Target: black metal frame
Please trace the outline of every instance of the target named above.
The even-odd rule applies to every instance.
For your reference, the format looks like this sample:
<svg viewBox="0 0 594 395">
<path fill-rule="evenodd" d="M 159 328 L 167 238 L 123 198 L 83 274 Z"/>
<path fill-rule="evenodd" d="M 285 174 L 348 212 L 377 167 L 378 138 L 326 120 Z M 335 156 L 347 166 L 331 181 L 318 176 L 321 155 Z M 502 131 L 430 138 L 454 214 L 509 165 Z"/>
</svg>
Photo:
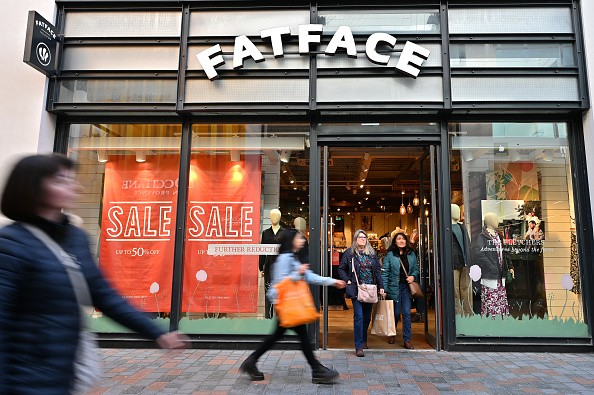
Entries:
<svg viewBox="0 0 594 395">
<path fill-rule="evenodd" d="M 422 145 L 433 144 L 437 145 L 440 224 L 451 224 L 449 159 L 450 155 L 448 124 L 454 122 L 492 122 L 496 116 L 498 122 L 558 121 L 570 123 L 569 142 L 574 190 L 579 257 L 581 262 L 589 262 L 594 255 L 594 235 L 590 225 L 591 213 L 587 174 L 583 144 L 583 133 L 580 114 L 590 106 L 584 60 L 579 0 L 474 1 L 471 6 L 517 6 L 532 7 L 558 5 L 572 5 L 575 34 L 557 35 L 555 42 L 574 42 L 576 67 L 552 69 L 485 69 L 475 70 L 450 67 L 450 43 L 483 42 L 544 42 L 552 39 L 546 35 L 479 35 L 473 36 L 449 35 L 447 11 L 451 7 L 470 7 L 467 0 L 410 1 L 406 4 L 390 5 L 390 9 L 431 7 L 440 11 L 441 33 L 415 36 L 399 35 L 398 40 L 409 39 L 419 43 L 440 42 L 442 47 L 442 67 L 424 67 L 420 76 L 443 75 L 443 101 L 439 103 L 317 103 L 317 76 L 370 78 L 394 73 L 390 70 L 374 68 L 327 70 L 317 68 L 317 55 L 324 52 L 316 51 L 309 54 L 309 70 L 237 71 L 219 71 L 222 78 L 309 78 L 309 102 L 296 104 L 276 103 L 185 103 L 185 86 L 188 78 L 206 78 L 198 72 L 187 70 L 188 45 L 211 42 L 205 39 L 190 37 L 188 25 L 191 10 L 207 9 L 310 9 L 310 22 L 315 23 L 319 9 L 362 8 L 387 9 L 382 2 L 361 5 L 361 1 L 295 1 L 280 7 L 277 2 L 248 0 L 224 1 L 131 0 L 127 2 L 70 0 L 56 0 L 59 7 L 57 25 L 63 36 L 66 11 L 72 9 L 89 11 L 109 9 L 180 10 L 182 14 L 182 32 L 180 37 L 103 39 L 65 39 L 64 46 L 87 45 L 180 45 L 179 70 L 129 71 L 116 73 L 72 71 L 59 73 L 51 82 L 48 92 L 47 110 L 59 114 L 53 151 L 66 153 L 68 144 L 68 125 L 75 123 L 182 123 L 182 143 L 180 155 L 180 187 L 176 217 L 173 288 L 180 292 L 183 276 L 183 256 L 187 210 L 185 187 L 188 183 L 191 148 L 191 127 L 192 123 L 310 122 L 310 213 L 320 213 L 321 175 L 321 146 L 378 144 L 393 145 Z M 579 102 L 554 103 L 452 102 L 451 77 L 458 75 L 472 76 L 499 75 L 543 76 L 561 74 L 578 76 L 581 97 Z M 473 338 L 456 336 L 453 288 L 453 280 L 442 281 L 443 345 L 448 350 L 537 349 L 545 344 L 551 350 L 593 351 L 592 334 L 594 299 L 594 269 L 582 263 L 581 269 L 585 316 L 591 332 L 589 338 L 575 339 L 547 338 Z M 57 103 L 57 80 L 85 78 L 177 78 L 176 103 Z M 424 122 L 439 122 L 439 132 L 428 135 L 397 135 L 397 144 L 393 135 L 376 135 L 354 136 L 318 134 L 318 123 L 369 122 L 385 123 Z M 313 270 L 319 272 L 320 224 L 310 220 L 310 260 Z M 445 274 L 452 271 L 450 244 L 442 242 L 439 249 L 440 271 Z M 181 296 L 175 292 L 172 296 L 171 330 L 177 329 L 181 310 Z M 232 341 L 243 337 L 191 335 L 202 348 L 208 340 Z M 105 342 L 127 339 L 138 347 L 138 337 L 118 334 L 105 336 Z M 310 337 L 316 347 L 319 342 L 319 323 L 309 326 Z M 449 226 L 440 226 L 439 240 L 449 240 L 452 231 Z M 232 43 L 232 37 L 218 37 L 216 43 Z M 298 346 L 291 337 L 285 337 L 289 348 Z M 252 346 L 252 337 L 248 337 L 240 345 Z M 217 343 L 217 347 L 239 347 L 235 344 Z M 314 300 L 319 304 L 319 292 L 314 292 Z M 365 37 L 355 36 L 357 43 Z"/>
</svg>

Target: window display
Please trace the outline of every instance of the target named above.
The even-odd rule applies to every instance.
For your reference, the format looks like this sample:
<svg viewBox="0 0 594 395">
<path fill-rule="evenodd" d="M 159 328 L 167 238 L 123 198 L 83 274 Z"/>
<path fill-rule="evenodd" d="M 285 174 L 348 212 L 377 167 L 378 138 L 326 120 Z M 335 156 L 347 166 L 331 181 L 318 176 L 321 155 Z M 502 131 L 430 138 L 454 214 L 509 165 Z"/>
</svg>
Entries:
<svg viewBox="0 0 594 395">
<path fill-rule="evenodd" d="M 577 243 L 570 163 L 566 123 L 459 123 L 450 125 L 451 145 L 452 213 L 453 231 L 452 242 L 456 311 L 456 327 L 458 336 L 510 336 L 573 337 L 588 337 L 588 327 L 584 322 L 583 307 L 579 285 L 579 266 L 577 260 Z"/>
</svg>

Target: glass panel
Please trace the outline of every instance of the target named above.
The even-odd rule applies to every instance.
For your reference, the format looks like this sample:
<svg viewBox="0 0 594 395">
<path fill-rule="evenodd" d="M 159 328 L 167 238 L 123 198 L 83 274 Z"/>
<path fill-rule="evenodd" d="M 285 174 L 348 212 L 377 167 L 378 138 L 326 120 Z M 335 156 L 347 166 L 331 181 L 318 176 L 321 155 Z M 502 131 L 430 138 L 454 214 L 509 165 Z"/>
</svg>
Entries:
<svg viewBox="0 0 594 395">
<path fill-rule="evenodd" d="M 353 77 L 343 78 L 319 77 L 317 81 L 318 103 L 351 102 L 379 102 L 383 101 L 410 102 L 443 102 L 443 97 L 442 77 L 420 77 L 416 79 L 393 77 L 375 77 L 357 78 Z"/>
<path fill-rule="evenodd" d="M 72 46 L 66 46 L 64 52 L 63 65 L 63 70 L 177 70 L 179 61 L 179 45 L 175 46 L 94 46 L 90 47 Z"/>
<path fill-rule="evenodd" d="M 177 92 L 176 79 L 128 80 L 124 79 L 70 80 L 60 80 L 58 87 L 58 103 L 157 103 L 168 102 L 175 103 Z"/>
<path fill-rule="evenodd" d="M 452 77 L 452 100 L 457 101 L 528 101 L 579 101 L 578 77 Z"/>
<path fill-rule="evenodd" d="M 371 34 L 377 32 L 385 32 L 391 34 L 396 34 L 413 33 L 417 34 L 440 33 L 440 19 L 439 10 L 354 10 L 350 11 L 340 10 L 321 10 L 319 13 L 318 23 L 324 24 L 324 29 L 323 34 L 329 35 L 333 34 L 337 30 L 339 26 L 349 26 L 354 34 Z"/>
<path fill-rule="evenodd" d="M 181 11 L 131 11 L 79 12 L 70 11 L 66 13 L 65 27 L 65 37 L 179 37 L 181 32 L 181 20 L 182 16 Z"/>
<path fill-rule="evenodd" d="M 377 65 L 369 61 L 365 54 L 365 45 L 357 45 L 357 59 L 350 58 L 343 52 L 338 52 L 335 56 L 317 55 L 317 64 L 319 68 L 324 69 L 329 68 L 333 69 L 352 68 L 367 68 L 384 67 L 395 68 L 400 56 L 400 52 L 394 52 L 388 47 L 382 48 L 378 45 L 378 53 L 383 54 L 390 54 L 391 57 L 388 65 L 384 66 Z M 423 63 L 423 67 L 437 67 L 441 66 L 441 44 L 432 44 L 422 43 L 422 47 L 431 51 L 429 58 Z M 405 42 L 397 42 L 394 49 L 402 52 Z"/>
<path fill-rule="evenodd" d="M 264 296 L 270 284 L 270 270 L 276 255 L 277 237 L 283 229 L 294 227 L 302 230 L 307 238 L 309 180 L 308 140 L 310 127 L 306 124 L 283 125 L 241 124 L 211 125 L 204 124 L 191 127 L 193 134 L 189 194 L 188 229 L 185 256 L 181 330 L 188 333 L 233 334 L 269 334 L 276 322 L 265 318 L 273 317 L 273 308 Z"/>
<path fill-rule="evenodd" d="M 531 7 L 510 7 L 508 8 L 450 8 L 448 12 L 450 34 L 474 34 L 489 33 L 494 34 L 525 33 L 573 33 L 571 7 L 549 7 L 545 8 Z"/>
<path fill-rule="evenodd" d="M 373 134 L 399 134 L 403 133 L 418 134 L 439 133 L 439 125 L 436 123 L 400 123 L 396 124 L 384 123 L 340 123 L 326 124 L 320 123 L 318 126 L 318 132 L 320 135 L 343 134 L 352 134 L 356 135 Z"/>
<path fill-rule="evenodd" d="M 574 55 L 573 45 L 569 43 L 562 44 L 552 43 L 542 44 L 507 43 L 503 44 L 451 44 L 451 67 L 571 67 L 576 65 Z"/>
<path fill-rule="evenodd" d="M 462 123 L 450 125 L 451 146 L 452 216 L 456 222 L 452 238 L 454 277 L 456 291 L 457 335 L 462 336 L 561 337 L 587 337 L 589 332 L 584 316 L 578 262 L 574 202 L 566 123 Z"/>
<path fill-rule="evenodd" d="M 283 45 L 285 56 L 282 58 L 274 58 L 271 46 L 261 45 L 257 45 L 257 47 L 265 57 L 265 62 L 255 63 L 251 58 L 244 61 L 244 70 L 249 70 L 268 69 L 272 70 L 277 69 L 309 69 L 309 57 L 299 55 L 297 45 Z M 201 45 L 191 45 L 188 49 L 188 70 L 202 70 L 202 67 L 196 56 L 200 52 L 210 47 Z M 226 63 L 217 68 L 221 70 L 231 70 L 233 66 L 233 55 L 234 49 L 233 45 L 221 45 L 223 52 L 223 57 Z"/>
<path fill-rule="evenodd" d="M 190 14 L 190 36 L 238 36 L 243 35 L 260 37 L 260 31 L 265 29 L 289 25 L 291 30 L 291 35 L 298 35 L 298 24 L 310 24 L 310 17 L 309 10 L 261 11 L 253 11 L 243 10 L 241 11 L 219 11 L 213 12 L 195 11 Z"/>
<path fill-rule="evenodd" d="M 88 233 L 91 250 L 105 276 L 124 298 L 140 310 L 149 313 L 164 330 L 168 330 L 172 279 L 177 185 L 179 170 L 179 155 L 181 140 L 181 125 L 113 124 L 75 124 L 70 126 L 68 156 L 78 162 L 77 180 L 85 187 L 76 208 L 70 212 L 82 218 L 82 228 Z M 94 311 L 91 321 L 91 330 L 99 332 L 129 332 L 98 311 Z"/>
<path fill-rule="evenodd" d="M 211 82 L 207 79 L 197 80 L 188 80 L 186 87 L 186 103 L 289 103 L 308 102 L 309 90 L 309 83 L 308 79 L 285 78 L 249 79 L 228 79 L 222 78 Z"/>
</svg>

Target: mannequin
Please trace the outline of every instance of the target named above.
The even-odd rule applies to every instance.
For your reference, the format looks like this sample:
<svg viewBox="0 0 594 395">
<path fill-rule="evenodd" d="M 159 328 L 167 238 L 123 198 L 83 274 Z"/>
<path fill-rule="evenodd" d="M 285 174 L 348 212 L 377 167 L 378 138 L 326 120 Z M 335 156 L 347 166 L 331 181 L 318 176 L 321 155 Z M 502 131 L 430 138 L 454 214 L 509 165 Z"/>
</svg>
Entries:
<svg viewBox="0 0 594 395">
<path fill-rule="evenodd" d="M 303 248 L 299 252 L 298 257 L 301 263 L 309 263 L 309 250 L 307 237 L 305 237 L 305 244 Z M 305 236 L 307 228 L 306 220 L 302 217 L 298 217 L 294 219 L 294 228 L 300 232 Z"/>
<path fill-rule="evenodd" d="M 470 257 L 468 251 L 470 244 L 470 239 L 466 227 L 459 222 L 461 215 L 460 207 L 455 204 L 451 204 L 452 230 L 452 257 L 454 269 L 454 278 L 455 310 L 457 315 L 471 316 L 475 314 L 472 309 L 471 292 L 470 287 L 471 283 L 468 271 Z"/>
<path fill-rule="evenodd" d="M 284 228 L 280 225 L 281 213 L 278 209 L 272 209 L 269 214 L 270 214 L 271 226 L 262 232 L 261 239 L 261 244 L 279 244 L 278 239 Z M 264 278 L 265 291 L 267 291 L 271 282 L 272 267 L 277 255 L 261 255 L 259 259 L 259 267 L 261 274 Z M 265 301 L 265 318 L 273 318 L 273 312 L 272 305 L 266 296 Z"/>
<path fill-rule="evenodd" d="M 509 269 L 513 273 L 513 268 L 510 261 L 507 258 L 503 246 L 503 237 L 497 230 L 499 221 L 496 213 L 487 213 L 484 217 L 484 228 L 477 238 L 477 241 L 473 248 L 473 258 L 481 269 L 481 315 L 494 318 L 500 316 L 504 317 L 510 315 L 505 284 L 505 280 Z"/>
</svg>

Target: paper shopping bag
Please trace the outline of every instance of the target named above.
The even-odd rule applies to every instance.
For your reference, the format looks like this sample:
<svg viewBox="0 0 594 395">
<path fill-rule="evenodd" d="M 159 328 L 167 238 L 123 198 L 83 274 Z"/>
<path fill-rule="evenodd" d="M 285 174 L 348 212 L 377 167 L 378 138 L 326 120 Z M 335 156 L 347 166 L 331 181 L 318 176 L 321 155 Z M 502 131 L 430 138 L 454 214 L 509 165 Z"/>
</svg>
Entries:
<svg viewBox="0 0 594 395">
<path fill-rule="evenodd" d="M 314 304 L 312 295 L 308 284 L 303 280 L 293 281 L 289 276 L 275 285 L 278 293 L 277 301 L 275 305 L 279 321 L 281 327 L 289 328 L 313 322 L 319 319 L 320 315 Z"/>
<path fill-rule="evenodd" d="M 374 306 L 374 310 L 372 316 L 372 325 L 371 334 L 383 336 L 396 336 L 396 326 L 394 318 L 394 300 L 379 300 Z"/>
</svg>

